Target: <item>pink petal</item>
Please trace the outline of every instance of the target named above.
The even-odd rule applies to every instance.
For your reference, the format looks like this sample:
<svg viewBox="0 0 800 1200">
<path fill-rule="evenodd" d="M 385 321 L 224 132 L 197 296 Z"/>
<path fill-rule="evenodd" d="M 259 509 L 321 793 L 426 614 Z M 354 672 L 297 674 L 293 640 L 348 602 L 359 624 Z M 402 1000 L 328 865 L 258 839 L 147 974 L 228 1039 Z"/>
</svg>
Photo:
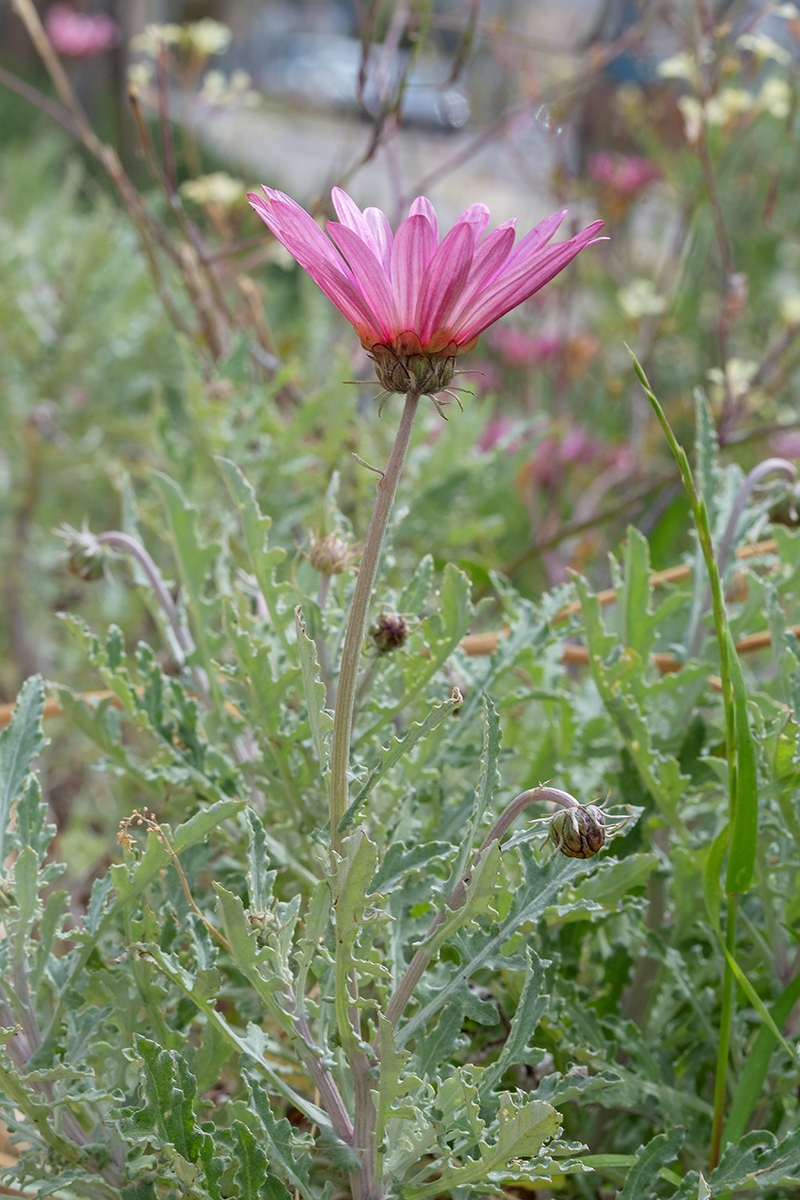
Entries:
<svg viewBox="0 0 800 1200">
<path fill-rule="evenodd" d="M 419 215 L 425 216 L 429 222 L 434 232 L 438 244 L 439 240 L 439 233 L 437 216 L 434 208 L 430 201 L 424 197 L 418 197 L 411 203 L 409 214 L 410 216 Z"/>
<path fill-rule="evenodd" d="M 393 241 L 393 234 L 387 217 L 379 208 L 369 207 L 364 210 L 364 218 L 370 230 L 376 253 L 386 272 L 387 278 L 391 278 L 391 253 Z"/>
<path fill-rule="evenodd" d="M 362 339 L 366 333 L 370 334 L 373 342 L 381 341 L 383 336 L 380 324 L 375 314 L 357 286 L 337 271 L 326 264 L 317 264 L 313 271 L 309 269 L 309 273 L 323 291 L 339 310 L 356 329 Z"/>
<path fill-rule="evenodd" d="M 391 230 L 388 220 L 380 210 L 373 208 L 366 209 L 363 214 L 351 197 L 340 188 L 334 187 L 331 192 L 335 209 L 341 223 L 356 234 L 367 244 L 384 267 L 388 279 L 390 267 L 389 255 L 392 239 Z"/>
<path fill-rule="evenodd" d="M 470 273 L 457 306 L 451 315 L 452 324 L 457 324 L 462 314 L 466 311 L 473 301 L 498 275 L 508 259 L 514 243 L 514 232 L 513 223 L 509 222 L 499 227 L 486 236 L 476 249 Z"/>
<path fill-rule="evenodd" d="M 598 239 L 594 235 L 603 223 L 598 220 L 568 241 L 555 244 L 541 251 L 534 261 L 529 260 L 518 263 L 509 270 L 505 271 L 477 296 L 460 318 L 460 322 L 453 335 L 460 344 L 469 341 L 502 316 L 528 298 L 553 278 L 585 247 Z"/>
<path fill-rule="evenodd" d="M 473 230 L 465 223 L 455 225 L 445 237 L 428 265 L 420 287 L 414 325 L 424 347 L 433 334 L 447 326 L 450 314 L 462 298 L 463 290 L 469 277 L 473 256 Z"/>
<path fill-rule="evenodd" d="M 366 224 L 361 211 L 349 195 L 338 187 L 333 187 L 331 194 L 334 207 L 340 222 L 348 227 L 358 234 L 363 237 L 366 231 Z"/>
<path fill-rule="evenodd" d="M 357 286 L 345 261 L 309 214 L 288 197 L 279 192 L 265 188 L 266 200 L 256 194 L 248 195 L 251 205 L 275 235 L 362 336 L 367 332 L 379 341 L 382 336 L 381 323 Z"/>
<path fill-rule="evenodd" d="M 428 219 L 420 214 L 408 218 L 401 224 L 393 241 L 391 260 L 392 289 L 400 331 L 413 329 L 420 286 L 427 267 L 437 248 L 436 239 Z"/>
<path fill-rule="evenodd" d="M 468 224 L 474 231 L 476 242 L 482 235 L 488 226 L 490 218 L 490 212 L 488 208 L 485 204 L 477 203 L 470 206 L 459 215 L 456 224 Z"/>
<path fill-rule="evenodd" d="M 328 222 L 327 230 L 347 261 L 360 291 L 380 322 L 383 337 L 388 340 L 396 330 L 397 324 L 389 281 L 371 246 L 347 225 Z"/>
<path fill-rule="evenodd" d="M 322 259 L 338 270 L 348 273 L 345 263 L 334 247 L 311 216 L 290 198 L 279 192 L 265 187 L 266 201 L 256 194 L 247 194 L 253 208 L 281 242 L 305 269 L 312 273 L 309 265 Z"/>
<path fill-rule="evenodd" d="M 546 218 L 532 229 L 529 233 L 522 238 L 510 256 L 508 264 L 509 268 L 515 266 L 524 259 L 528 259 L 550 240 L 562 223 L 567 213 L 565 209 Z"/>
</svg>

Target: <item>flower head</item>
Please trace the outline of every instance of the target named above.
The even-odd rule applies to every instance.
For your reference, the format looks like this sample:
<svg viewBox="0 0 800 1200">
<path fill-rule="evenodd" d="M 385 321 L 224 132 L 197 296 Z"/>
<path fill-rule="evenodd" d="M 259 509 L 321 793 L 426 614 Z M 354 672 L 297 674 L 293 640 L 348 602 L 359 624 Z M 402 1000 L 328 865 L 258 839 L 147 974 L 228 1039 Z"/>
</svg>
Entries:
<svg viewBox="0 0 800 1200">
<path fill-rule="evenodd" d="M 54 47 L 60 54 L 75 58 L 90 58 L 109 49 L 117 44 L 120 34 L 119 28 L 114 20 L 106 14 L 90 15 L 74 11 L 70 6 L 64 3 L 55 3 L 48 11 L 45 23 L 47 33 Z"/>
<path fill-rule="evenodd" d="M 378 378 L 386 391 L 434 394 L 445 389 L 453 377 L 456 355 L 474 347 L 481 332 L 550 281 L 586 246 L 594 242 L 602 222 L 596 221 L 568 241 L 547 245 L 563 220 L 564 212 L 546 218 L 514 246 L 516 221 L 507 221 L 488 233 L 489 209 L 481 203 L 467 207 L 448 234 L 440 241 L 435 210 L 425 197 L 414 200 L 408 217 L 393 236 L 387 217 L 375 207 L 361 211 L 347 193 L 336 187 L 331 194 L 339 222 L 327 222 L 328 238 L 309 214 L 283 193 L 264 187 L 266 198 L 250 193 L 251 206 L 355 328 L 363 346 L 375 361 Z"/>
</svg>

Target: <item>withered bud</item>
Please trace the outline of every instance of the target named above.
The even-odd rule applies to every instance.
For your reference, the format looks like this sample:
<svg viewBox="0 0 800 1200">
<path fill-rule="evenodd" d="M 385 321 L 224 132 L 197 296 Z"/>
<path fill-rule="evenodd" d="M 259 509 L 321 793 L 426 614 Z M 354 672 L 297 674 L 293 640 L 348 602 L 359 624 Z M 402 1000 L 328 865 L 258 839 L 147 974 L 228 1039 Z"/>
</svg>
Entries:
<svg viewBox="0 0 800 1200">
<path fill-rule="evenodd" d="M 75 576 L 86 582 L 95 581 L 103 577 L 106 552 L 103 546 L 87 528 L 79 531 L 66 526 L 57 532 L 66 540 L 67 558 L 67 568 Z"/>
<path fill-rule="evenodd" d="M 343 573 L 348 569 L 351 562 L 359 556 L 359 552 L 353 549 L 347 538 L 338 531 L 334 531 L 319 539 L 312 533 L 310 537 L 309 547 L 306 553 L 311 566 L 321 574 L 329 576 Z"/>
<path fill-rule="evenodd" d="M 550 820 L 549 835 L 557 850 L 567 857 L 583 859 L 591 858 L 599 852 L 606 840 L 605 817 L 601 809 L 593 804 L 560 810 Z"/>
<path fill-rule="evenodd" d="M 370 635 L 375 646 L 380 653 L 388 653 L 402 646 L 408 635 L 408 624 L 402 616 L 396 613 L 383 611 L 370 629 Z"/>
</svg>

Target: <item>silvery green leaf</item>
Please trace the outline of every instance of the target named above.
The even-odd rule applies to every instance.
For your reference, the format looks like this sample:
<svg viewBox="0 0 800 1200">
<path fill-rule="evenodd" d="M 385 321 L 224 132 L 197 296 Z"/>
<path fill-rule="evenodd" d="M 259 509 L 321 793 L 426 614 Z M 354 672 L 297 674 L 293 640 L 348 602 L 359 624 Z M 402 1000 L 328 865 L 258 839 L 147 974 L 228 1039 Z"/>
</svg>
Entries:
<svg viewBox="0 0 800 1200">
<path fill-rule="evenodd" d="M 9 827 L 12 803 L 18 797 L 29 774 L 34 759 L 41 751 L 45 743 L 42 728 L 42 718 L 44 707 L 44 686 L 40 676 L 31 676 L 19 692 L 11 722 L 0 735 L 0 866 L 5 862 L 12 836 Z"/>
<path fill-rule="evenodd" d="M 619 1200 L 643 1200 L 648 1195 L 654 1195 L 652 1188 L 659 1182 L 661 1169 L 675 1160 L 686 1136 L 686 1129 L 679 1126 L 664 1134 L 656 1135 L 637 1152 L 635 1162 L 628 1172 L 624 1188 L 619 1194 Z"/>
</svg>

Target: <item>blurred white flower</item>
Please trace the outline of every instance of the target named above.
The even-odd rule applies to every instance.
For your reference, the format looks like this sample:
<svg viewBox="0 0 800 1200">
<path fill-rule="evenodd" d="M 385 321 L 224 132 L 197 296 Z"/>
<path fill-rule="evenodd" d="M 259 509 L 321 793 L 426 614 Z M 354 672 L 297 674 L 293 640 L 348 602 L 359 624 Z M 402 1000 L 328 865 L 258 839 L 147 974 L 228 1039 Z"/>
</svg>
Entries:
<svg viewBox="0 0 800 1200">
<path fill-rule="evenodd" d="M 800 292 L 795 292 L 784 297 L 780 310 L 782 320 L 788 325 L 793 325 L 800 321 Z"/>
<path fill-rule="evenodd" d="M 646 278 L 637 278 L 625 287 L 618 290 L 617 297 L 620 305 L 627 316 L 633 319 L 638 319 L 645 316 L 656 316 L 664 312 L 667 306 L 666 298 L 658 294 L 652 281 Z"/>
<path fill-rule="evenodd" d="M 747 89 L 726 87 L 706 102 L 705 109 L 706 122 L 711 125 L 725 125 L 733 118 L 753 108 L 753 96 Z"/>
<path fill-rule="evenodd" d="M 131 48 L 134 52 L 146 54 L 151 57 L 156 57 L 164 46 L 177 46 L 181 49 L 203 58 L 207 58 L 226 49 L 232 40 L 232 32 L 229 27 L 209 17 L 182 25 L 172 23 L 159 25 L 155 24 L 148 24 L 142 33 L 131 39 Z"/>
<path fill-rule="evenodd" d="M 229 78 L 221 70 L 215 69 L 205 74 L 202 88 L 198 96 L 199 102 L 211 105 L 225 107 L 252 107 L 260 102 L 260 95 L 251 87 L 252 79 L 246 71 L 236 69 Z"/>
<path fill-rule="evenodd" d="M 700 81 L 699 71 L 696 59 L 688 51 L 683 51 L 664 60 L 658 64 L 657 73 L 664 78 L 671 78 L 684 79 L 695 85 L 699 85 Z"/>
<path fill-rule="evenodd" d="M 151 57 L 157 57 L 163 46 L 178 44 L 181 38 L 181 27 L 176 24 L 148 24 L 142 33 L 131 39 L 131 48 L 134 52 L 146 54 Z"/>
<path fill-rule="evenodd" d="M 758 362 L 737 358 L 733 358 L 727 361 L 724 372 L 721 368 L 711 368 L 706 372 L 706 376 L 712 384 L 711 394 L 713 403 L 720 403 L 725 399 L 727 381 L 727 390 L 734 400 L 740 398 L 748 391 L 751 380 L 758 369 Z"/>
<path fill-rule="evenodd" d="M 777 76 L 771 76 L 765 80 L 755 100 L 756 111 L 764 111 L 779 119 L 784 119 L 789 115 L 792 97 L 792 89 L 786 80 Z"/>
<path fill-rule="evenodd" d="M 128 65 L 127 78 L 129 87 L 136 93 L 146 93 L 149 89 L 153 81 L 154 69 L 153 64 L 149 62 L 141 62 Z"/>
<path fill-rule="evenodd" d="M 702 132 L 704 113 L 703 107 L 699 100 L 692 96 L 680 96 L 677 102 L 684 119 L 685 132 L 687 140 L 691 143 L 698 141 Z"/>
<path fill-rule="evenodd" d="M 789 65 L 791 61 L 791 53 L 762 31 L 743 33 L 738 37 L 736 43 L 739 48 L 751 52 L 761 62 L 771 59 L 782 65 Z"/>
<path fill-rule="evenodd" d="M 228 26 L 211 18 L 205 18 L 185 26 L 185 35 L 195 52 L 205 57 L 220 53 L 228 47 L 232 39 L 232 31 Z"/>
<path fill-rule="evenodd" d="M 800 11 L 794 3 L 782 3 L 771 9 L 771 13 L 789 20 L 800 18 Z"/>
</svg>

